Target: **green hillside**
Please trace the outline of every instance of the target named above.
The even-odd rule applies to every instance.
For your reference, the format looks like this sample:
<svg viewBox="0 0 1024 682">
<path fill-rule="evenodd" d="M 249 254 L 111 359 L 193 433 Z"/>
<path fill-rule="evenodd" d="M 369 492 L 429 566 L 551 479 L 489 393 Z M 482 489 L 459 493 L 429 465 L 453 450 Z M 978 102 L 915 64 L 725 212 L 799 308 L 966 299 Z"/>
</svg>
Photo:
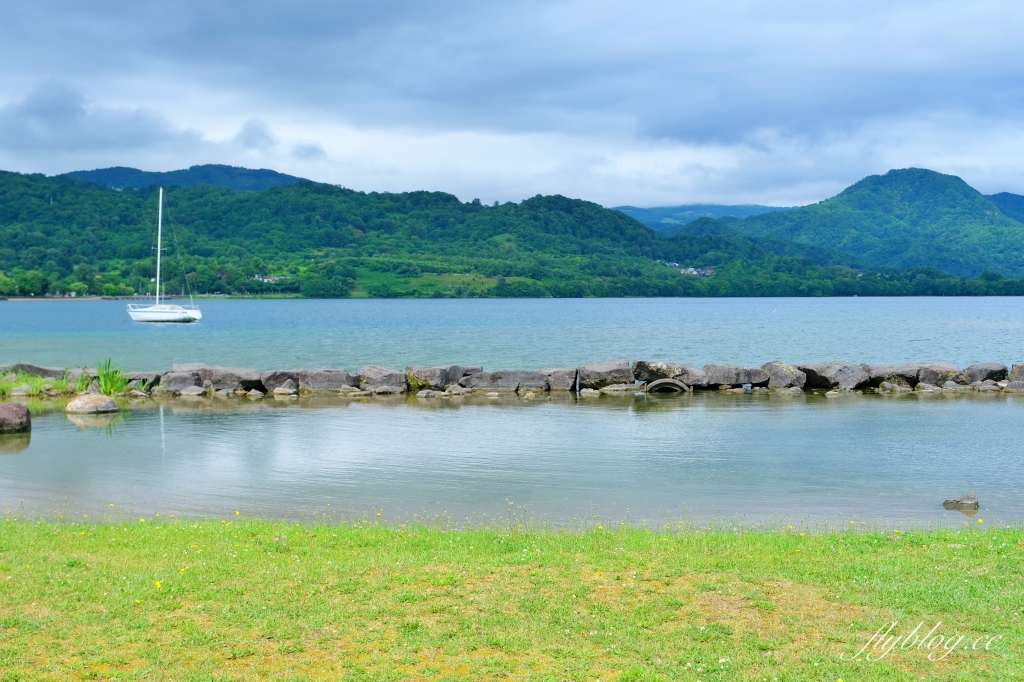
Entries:
<svg viewBox="0 0 1024 682">
<path fill-rule="evenodd" d="M 73 171 L 66 175 L 113 188 L 140 188 L 160 185 L 184 187 L 205 184 L 241 190 L 257 191 L 274 187 L 295 184 L 304 179 L 267 169 L 251 169 L 222 165 L 209 164 L 193 166 L 187 169 L 164 172 L 151 172 L 125 167 L 115 167 L 86 171 Z"/>
<path fill-rule="evenodd" d="M 1024 222 L 1024 196 L 1005 192 L 987 196 L 991 201 L 997 205 L 1004 214 L 1019 221 Z"/>
<path fill-rule="evenodd" d="M 165 189 L 165 281 L 168 292 L 181 292 L 187 284 L 198 293 L 328 296 L 712 296 L 864 295 L 1024 293 L 1024 282 L 994 278 L 968 281 L 932 268 L 864 270 L 854 256 L 774 236 L 748 237 L 728 225 L 704 218 L 662 235 L 620 212 L 589 202 L 557 196 L 537 196 L 519 203 L 488 206 L 436 192 L 366 193 L 306 181 L 256 192 L 206 185 Z M 156 188 L 115 190 L 67 176 L 51 177 L 0 172 L 0 295 L 44 295 L 62 293 L 118 295 L 150 292 L 154 269 Z"/>
<path fill-rule="evenodd" d="M 679 225 L 686 224 L 702 218 L 720 219 L 740 219 L 765 213 L 787 210 L 789 208 L 756 205 L 690 204 L 677 206 L 642 208 L 630 206 L 620 206 L 614 208 L 627 214 L 655 230 L 670 231 Z"/>
<path fill-rule="evenodd" d="M 957 177 L 922 169 L 903 169 L 865 178 L 834 197 L 816 204 L 783 212 L 755 216 L 733 224 L 744 234 L 760 237 L 771 235 L 798 242 L 858 254 L 867 264 L 899 268 L 929 266 L 961 276 L 976 276 L 985 271 L 993 271 L 1012 276 L 1024 275 L 1024 224 L 1006 214 L 992 199 L 981 194 Z"/>
</svg>

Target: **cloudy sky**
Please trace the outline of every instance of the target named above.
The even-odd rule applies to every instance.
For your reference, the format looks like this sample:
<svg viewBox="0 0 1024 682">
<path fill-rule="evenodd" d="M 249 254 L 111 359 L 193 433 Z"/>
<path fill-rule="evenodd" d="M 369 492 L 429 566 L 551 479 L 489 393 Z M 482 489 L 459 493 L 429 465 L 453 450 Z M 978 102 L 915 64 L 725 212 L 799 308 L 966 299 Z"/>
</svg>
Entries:
<svg viewBox="0 0 1024 682">
<path fill-rule="evenodd" d="M 0 169 L 52 173 L 119 165 L 166 171 L 205 162 L 264 167 L 366 191 L 445 190 L 467 199 L 514 201 L 539 193 L 558 193 L 611 205 L 653 206 L 696 202 L 798 204 L 821 200 L 868 174 L 911 165 L 957 174 L 984 192 L 1024 191 L 1024 3 L 1011 0 L 962 2 L 881 0 L 669 1 L 569 1 L 291 0 L 180 0 L 173 2 L 33 0 L 0 5 Z"/>
</svg>

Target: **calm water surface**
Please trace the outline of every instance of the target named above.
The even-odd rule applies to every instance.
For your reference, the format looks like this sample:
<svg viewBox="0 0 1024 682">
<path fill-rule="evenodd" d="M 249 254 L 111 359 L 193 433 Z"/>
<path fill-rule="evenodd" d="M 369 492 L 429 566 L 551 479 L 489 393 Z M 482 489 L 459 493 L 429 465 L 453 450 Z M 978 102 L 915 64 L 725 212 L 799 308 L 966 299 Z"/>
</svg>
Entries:
<svg viewBox="0 0 1024 682">
<path fill-rule="evenodd" d="M 961 524 L 971 519 L 940 508 L 941 501 L 973 488 L 979 494 L 986 523 L 1024 517 L 1024 465 L 1020 445 L 1024 398 L 853 395 L 842 398 L 699 394 L 690 397 L 523 400 L 518 398 L 420 401 L 409 399 L 278 401 L 181 401 L 138 408 L 110 424 L 70 419 L 58 412 L 36 416 L 28 448 L 0 456 L 0 503 L 37 514 L 65 507 L 77 513 L 109 512 L 109 504 L 143 513 L 248 514 L 306 519 L 318 510 L 341 514 L 383 512 L 385 517 L 444 514 L 479 519 L 507 516 L 509 504 L 518 515 L 564 522 L 574 517 L 639 520 L 684 515 L 697 519 L 739 517 L 759 522 L 788 515 L 789 522 L 858 520 Z"/>
<path fill-rule="evenodd" d="M 391 365 L 453 363 L 496 369 L 533 369 L 546 366 L 574 366 L 583 362 L 616 357 L 671 360 L 699 366 L 711 361 L 758 365 L 772 359 L 799 362 L 838 358 L 859 362 L 891 362 L 943 360 L 964 365 L 978 361 L 1024 361 L 1024 298 L 943 298 L 625 299 L 267 300 L 202 300 L 204 319 L 192 325 L 157 325 L 131 322 L 120 301 L 64 301 L 0 302 L 0 364 L 20 361 L 55 366 L 90 365 L 99 358 L 112 357 L 120 366 L 140 370 L 168 368 L 172 363 L 192 361 L 270 369 L 301 367 L 333 367 L 355 369 L 370 362 Z"/>
</svg>

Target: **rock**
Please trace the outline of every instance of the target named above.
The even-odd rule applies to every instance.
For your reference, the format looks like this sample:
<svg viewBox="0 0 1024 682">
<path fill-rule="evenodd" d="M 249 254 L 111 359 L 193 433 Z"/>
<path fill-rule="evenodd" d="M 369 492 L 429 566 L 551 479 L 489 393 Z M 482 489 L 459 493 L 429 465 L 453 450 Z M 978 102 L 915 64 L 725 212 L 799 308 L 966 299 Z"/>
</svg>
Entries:
<svg viewBox="0 0 1024 682">
<path fill-rule="evenodd" d="M 249 399 L 254 400 L 258 400 L 263 399 L 265 394 L 257 389 L 251 389 L 245 394 Z"/>
<path fill-rule="evenodd" d="M 161 393 L 175 394 L 186 388 L 196 386 L 200 384 L 198 374 L 194 372 L 179 372 L 173 371 L 162 375 L 158 384 Z"/>
<path fill-rule="evenodd" d="M 483 366 L 471 366 L 469 367 L 463 367 L 463 376 L 468 376 L 479 373 L 483 372 Z"/>
<path fill-rule="evenodd" d="M 455 385 L 450 387 L 447 391 L 449 395 L 454 396 L 462 396 L 468 394 L 473 390 L 462 387 L 458 385 Z"/>
<path fill-rule="evenodd" d="M 298 389 L 300 385 L 300 374 L 308 370 L 273 370 L 260 373 L 260 380 L 263 386 L 268 392 L 272 392 L 287 381 L 291 381 L 294 386 Z"/>
<path fill-rule="evenodd" d="M 982 392 L 997 392 L 1001 390 L 997 385 L 993 384 L 983 384 L 972 385 L 972 390 Z"/>
<path fill-rule="evenodd" d="M 298 389 L 300 393 L 349 393 L 360 388 L 360 381 L 358 377 L 350 374 L 346 370 L 336 369 L 318 369 L 314 370 L 300 370 L 297 380 Z M 393 374 L 392 378 L 404 385 L 404 378 L 399 372 L 396 378 Z"/>
<path fill-rule="evenodd" d="M 295 395 L 299 392 L 296 383 L 291 379 L 287 379 L 281 384 L 275 387 L 272 392 L 276 396 L 280 395 L 287 396 Z"/>
<path fill-rule="evenodd" d="M 638 386 L 634 383 L 630 383 L 628 384 L 612 384 L 602 387 L 598 392 L 607 393 L 615 393 L 636 392 Z"/>
<path fill-rule="evenodd" d="M 65 408 L 65 412 L 69 413 L 78 414 L 110 413 L 119 411 L 119 407 L 116 401 L 109 397 L 99 394 L 84 393 L 77 396 L 68 403 Z"/>
<path fill-rule="evenodd" d="M 1008 383 L 1003 389 L 1005 392 L 1016 393 L 1020 393 L 1024 392 L 1024 380 L 1016 380 Z"/>
<path fill-rule="evenodd" d="M 584 388 L 579 391 L 579 395 L 582 397 L 598 397 L 601 395 L 600 390 L 592 389 L 588 388 Z"/>
<path fill-rule="evenodd" d="M 501 394 L 497 392 L 489 392 L 485 394 L 487 398 L 498 398 Z"/>
<path fill-rule="evenodd" d="M 923 382 L 919 382 L 915 387 L 914 390 L 920 392 L 929 392 L 942 390 L 939 387 L 934 385 Z"/>
<path fill-rule="evenodd" d="M 143 372 L 130 372 L 126 375 L 134 386 L 145 391 L 151 391 L 154 387 L 160 383 L 162 373 L 157 371 L 147 371 Z"/>
<path fill-rule="evenodd" d="M 25 374 L 42 378 L 57 379 L 64 378 L 65 374 L 64 368 L 48 367 L 40 366 L 28 363 L 16 363 L 5 368 L 4 371 L 16 374 Z"/>
<path fill-rule="evenodd" d="M 0 403 L 0 434 L 23 433 L 31 430 L 31 418 L 28 408 L 20 403 L 7 402 L 5 403 Z"/>
<path fill-rule="evenodd" d="M 632 363 L 632 370 L 634 379 L 639 382 L 646 383 L 662 379 L 668 379 L 673 378 L 684 371 L 684 366 L 662 361 L 651 361 L 637 360 Z"/>
<path fill-rule="evenodd" d="M 137 390 L 132 390 L 128 392 L 128 397 L 135 399 L 144 399 L 149 397 L 148 393 L 135 389 Z"/>
<path fill-rule="evenodd" d="M 702 371 L 707 377 L 707 388 L 719 388 L 723 386 L 739 387 L 745 384 L 764 386 L 769 385 L 770 377 L 767 371 L 761 368 L 752 368 L 723 364 L 709 363 L 704 366 Z"/>
<path fill-rule="evenodd" d="M 23 397 L 31 395 L 31 388 L 29 384 L 25 383 L 11 389 L 11 396 L 16 397 Z"/>
<path fill-rule="evenodd" d="M 979 381 L 999 381 L 1007 378 L 1008 369 L 1005 365 L 998 363 L 991 362 L 989 363 L 980 363 L 971 365 L 960 372 L 954 379 L 960 383 L 970 384 Z"/>
<path fill-rule="evenodd" d="M 211 382 L 213 390 L 242 390 L 246 391 L 264 388 L 260 373 L 254 369 L 233 367 L 211 366 L 201 363 L 173 364 L 170 372 L 181 373 L 189 373 L 197 376 L 199 385 L 203 385 L 207 381 Z"/>
<path fill-rule="evenodd" d="M 405 375 L 402 371 L 377 365 L 368 365 L 359 369 L 356 374 L 359 388 L 365 391 L 374 391 L 379 388 L 387 386 L 392 387 L 405 387 L 406 383 Z"/>
<path fill-rule="evenodd" d="M 885 381 L 877 388 L 880 392 L 903 393 L 908 393 L 914 390 L 904 384 L 898 384 L 886 381 Z"/>
<path fill-rule="evenodd" d="M 803 389 L 794 386 L 794 387 L 785 388 L 777 389 L 775 392 L 776 395 L 783 396 L 803 396 Z"/>
<path fill-rule="evenodd" d="M 972 490 L 957 498 L 945 500 L 942 504 L 945 509 L 950 510 L 979 510 L 979 502 L 977 496 Z"/>
<path fill-rule="evenodd" d="M 679 373 L 675 374 L 672 378 L 690 387 L 701 389 L 707 388 L 709 384 L 709 379 L 703 370 L 693 367 L 685 365 L 679 365 Z"/>
<path fill-rule="evenodd" d="M 404 393 L 406 389 L 404 382 L 401 386 L 392 386 L 386 385 L 373 388 L 370 392 L 375 395 L 394 395 Z"/>
<path fill-rule="evenodd" d="M 868 385 L 877 388 L 884 381 L 891 383 L 914 387 L 918 381 L 918 373 L 920 369 L 920 364 L 905 364 L 901 365 L 889 364 L 860 364 L 861 369 L 868 377 Z"/>
<path fill-rule="evenodd" d="M 543 373 L 518 370 L 506 370 L 494 372 L 482 372 L 462 377 L 460 384 L 465 388 L 480 391 L 515 392 L 519 390 L 548 390 L 548 383 L 547 378 Z"/>
<path fill-rule="evenodd" d="M 93 380 L 88 386 L 85 392 L 92 394 L 102 394 L 101 388 L 97 380 Z"/>
<path fill-rule="evenodd" d="M 233 391 L 223 390 L 218 390 L 213 393 L 213 397 L 224 399 L 231 398 L 235 397 L 235 393 Z"/>
<path fill-rule="evenodd" d="M 1008 382 L 1024 381 L 1024 364 L 1013 364 L 1010 369 L 1007 378 Z"/>
<path fill-rule="evenodd" d="M 433 398 L 443 395 L 443 392 L 429 389 L 422 389 L 417 392 L 415 397 L 419 399 Z"/>
<path fill-rule="evenodd" d="M 546 377 L 550 391 L 575 391 L 577 379 L 577 368 L 543 368 L 537 371 Z"/>
<path fill-rule="evenodd" d="M 825 395 L 826 398 L 835 398 L 839 397 L 842 393 L 841 391 L 832 389 L 826 392 Z"/>
<path fill-rule="evenodd" d="M 206 394 L 208 389 L 203 387 L 195 386 L 190 386 L 182 389 L 179 394 L 184 397 L 197 397 L 202 396 Z"/>
<path fill-rule="evenodd" d="M 947 391 L 961 391 L 968 388 L 951 380 L 947 380 L 941 386 L 942 390 Z"/>
<path fill-rule="evenodd" d="M 424 389 L 442 391 L 450 385 L 459 383 L 463 375 L 462 367 L 455 365 L 446 365 L 442 366 L 426 367 L 407 366 L 405 371 L 406 381 L 410 391 L 418 391 Z"/>
<path fill-rule="evenodd" d="M 634 380 L 633 371 L 628 361 L 623 359 L 605 361 L 580 365 L 578 369 L 578 380 L 580 388 L 599 389 L 610 384 L 632 384 Z"/>
<path fill-rule="evenodd" d="M 918 367 L 917 381 L 939 386 L 949 380 L 956 380 L 956 376 L 960 371 L 959 367 L 950 363 L 942 362 L 923 362 L 914 364 Z"/>
<path fill-rule="evenodd" d="M 806 374 L 797 368 L 777 360 L 762 364 L 761 369 L 767 372 L 769 377 L 768 387 L 773 388 L 781 388 L 796 387 L 802 389 L 806 382 Z"/>
<path fill-rule="evenodd" d="M 869 375 L 858 365 L 838 360 L 820 363 L 811 363 L 798 365 L 798 369 L 806 374 L 805 388 L 821 388 L 825 389 L 836 388 L 851 389 L 867 387 L 869 383 Z"/>
</svg>

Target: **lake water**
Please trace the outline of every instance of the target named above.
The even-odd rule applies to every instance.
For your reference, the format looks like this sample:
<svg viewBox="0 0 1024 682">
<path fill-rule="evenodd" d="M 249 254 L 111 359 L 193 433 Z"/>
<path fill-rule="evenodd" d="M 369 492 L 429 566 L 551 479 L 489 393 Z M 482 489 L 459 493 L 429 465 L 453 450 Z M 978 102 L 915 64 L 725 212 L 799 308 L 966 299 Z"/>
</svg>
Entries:
<svg viewBox="0 0 1024 682">
<path fill-rule="evenodd" d="M 72 420 L 55 409 L 35 415 L 31 440 L 0 441 L 0 506 L 32 514 L 113 512 L 251 515 L 305 519 L 316 513 L 492 519 L 524 518 L 565 523 L 594 518 L 635 521 L 677 518 L 789 522 L 977 523 L 940 507 L 943 499 L 974 489 L 980 496 L 984 522 L 1016 522 L 1024 516 L 1024 462 L 1020 455 L 1024 397 L 963 395 L 800 397 L 700 394 L 577 400 L 558 394 L 529 401 L 515 396 L 422 401 L 411 398 L 191 401 L 139 404 L 111 423 Z M 188 326 L 136 325 L 127 320 L 122 302 L 0 302 L 0 362 L 27 361 L 51 365 L 85 364 L 107 355 L 131 369 L 164 368 L 173 362 L 196 361 L 268 368 L 450 362 L 525 369 L 616 357 L 664 359 L 700 365 L 713 360 L 755 365 L 776 357 L 788 360 L 843 358 L 859 361 L 947 360 L 963 365 L 977 360 L 1020 361 L 1024 303 L 1019 299 L 855 299 L 298 301 L 222 300 L 203 302 L 204 321 Z"/>
<path fill-rule="evenodd" d="M 949 361 L 963 365 L 980 361 L 1024 361 L 1024 298 L 947 298 L 635 299 L 256 300 L 202 300 L 203 320 L 192 325 L 156 325 L 131 322 L 120 301 L 0 301 L 0 364 L 19 361 L 56 366 L 90 365 L 99 358 L 112 357 L 120 366 L 140 370 L 168 368 L 173 362 L 202 362 L 269 369 L 329 367 L 354 369 L 369 363 L 391 365 L 451 363 L 497 369 L 534 369 L 547 366 L 566 366 L 615 357 L 670 360 L 700 366 L 708 362 L 759 365 L 771 359 L 799 362 L 839 358 L 859 362 Z"/>
</svg>

